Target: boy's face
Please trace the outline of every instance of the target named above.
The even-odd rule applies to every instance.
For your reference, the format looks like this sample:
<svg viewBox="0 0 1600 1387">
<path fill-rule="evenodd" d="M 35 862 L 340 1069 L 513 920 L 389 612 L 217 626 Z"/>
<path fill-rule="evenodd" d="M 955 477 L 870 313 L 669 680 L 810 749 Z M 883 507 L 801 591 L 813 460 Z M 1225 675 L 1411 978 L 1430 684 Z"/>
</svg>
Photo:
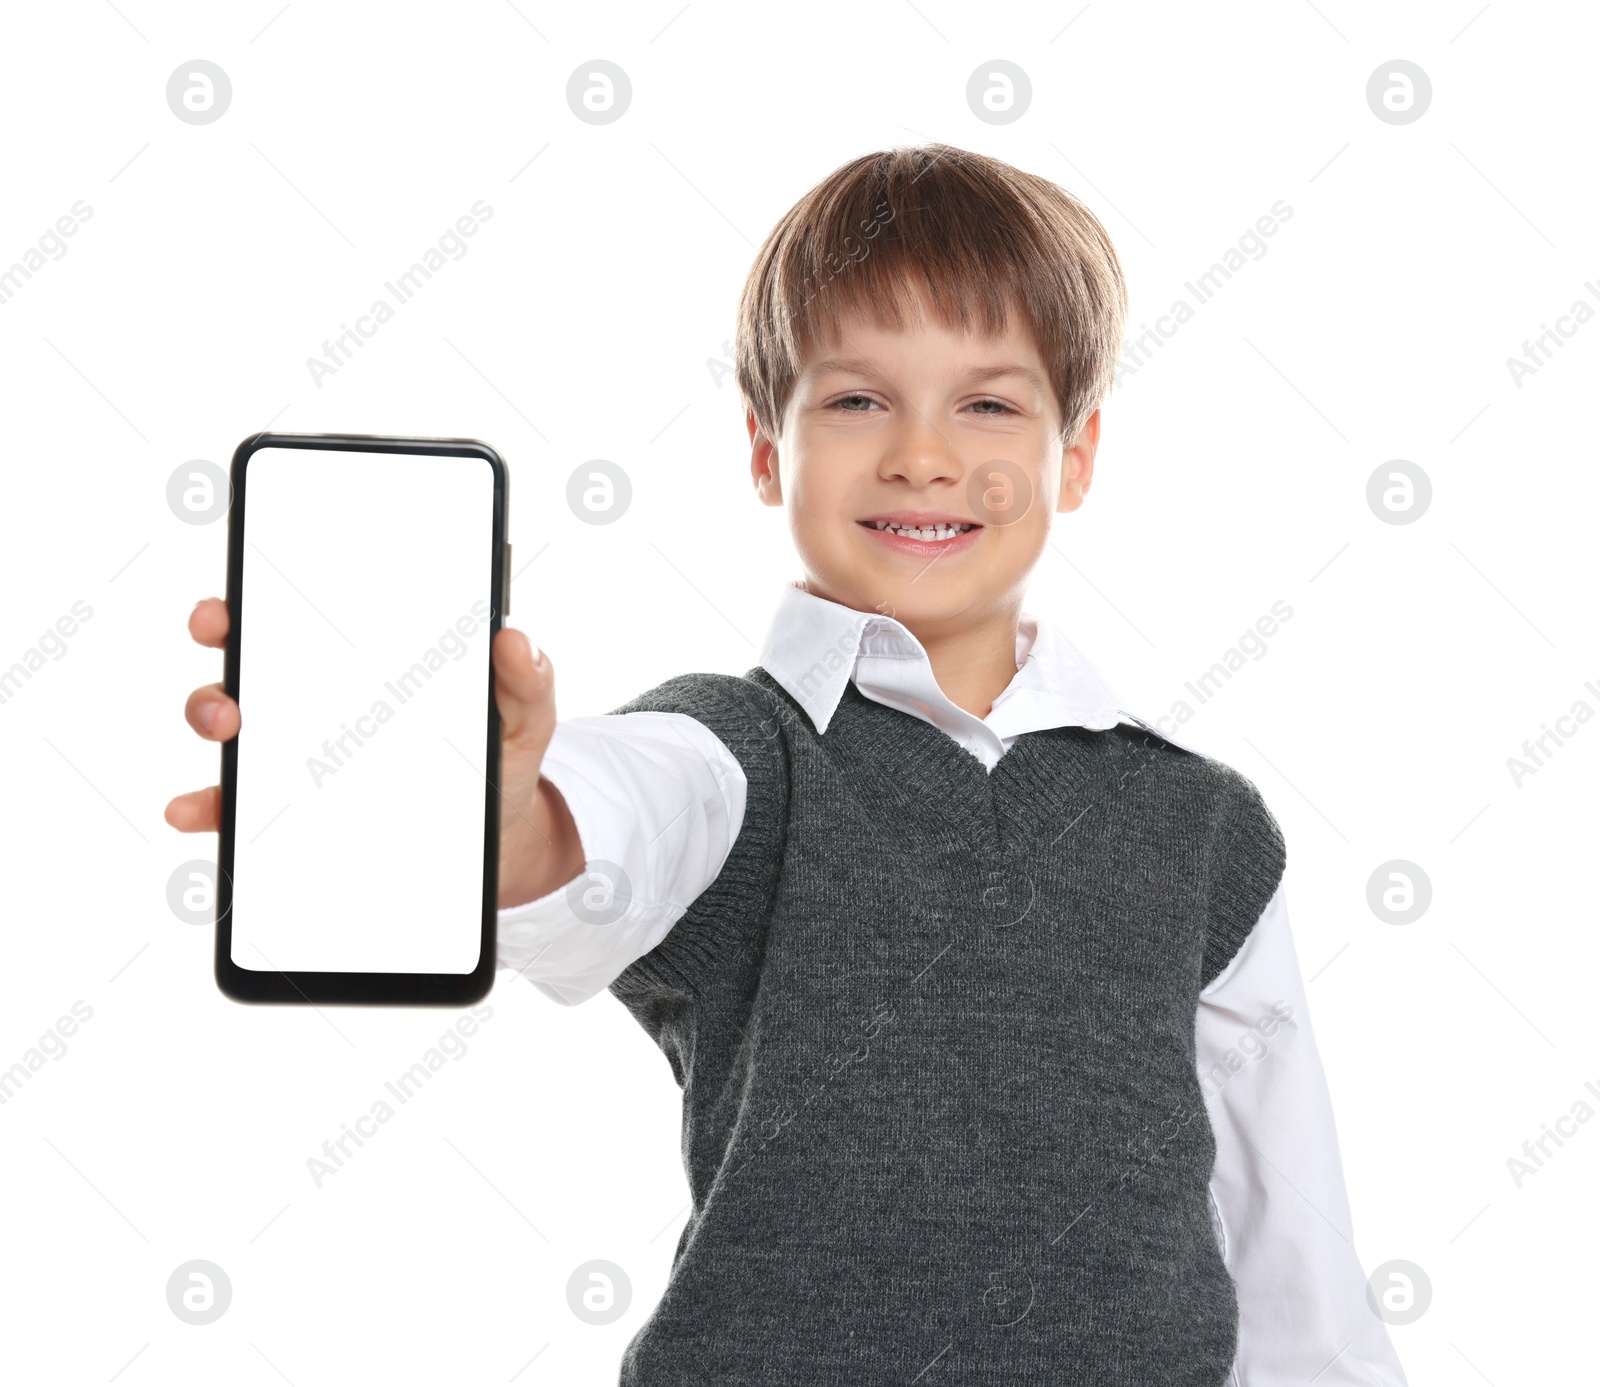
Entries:
<svg viewBox="0 0 1600 1387">
<path fill-rule="evenodd" d="M 1099 428 L 1098 410 L 1075 441 L 1062 444 L 1060 412 L 1032 334 L 1016 312 L 1002 335 L 981 338 L 941 324 L 924 296 L 919 319 L 902 329 L 880 326 L 862 312 L 844 315 L 839 334 L 809 350 L 775 443 L 750 418 L 753 478 L 764 503 L 789 506 L 791 531 L 811 593 L 857 609 L 895 617 L 920 636 L 949 635 L 975 623 L 1013 620 L 1022 603 L 1027 576 L 1041 556 L 1054 512 L 1077 509 L 1090 483 Z M 950 521 L 973 528 L 951 538 L 897 537 L 876 521 Z"/>
</svg>

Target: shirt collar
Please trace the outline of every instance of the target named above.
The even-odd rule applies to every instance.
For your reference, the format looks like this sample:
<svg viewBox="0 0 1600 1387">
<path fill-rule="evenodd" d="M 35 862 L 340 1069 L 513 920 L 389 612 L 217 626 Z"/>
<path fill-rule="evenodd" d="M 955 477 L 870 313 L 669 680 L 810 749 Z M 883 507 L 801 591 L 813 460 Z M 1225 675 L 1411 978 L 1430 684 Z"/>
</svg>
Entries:
<svg viewBox="0 0 1600 1387">
<path fill-rule="evenodd" d="M 863 695 L 947 728 L 962 740 L 1006 738 L 1065 725 L 1105 730 L 1126 718 L 1177 742 L 1129 711 L 1073 643 L 1054 624 L 1023 611 L 1017 635 L 1018 674 L 995 701 L 987 718 L 979 719 L 954 705 L 937 686 L 925 649 L 907 627 L 890 616 L 860 611 L 817 596 L 792 581 L 782 589 L 758 662 L 801 705 L 820 734 L 824 733 L 851 680 Z"/>
</svg>

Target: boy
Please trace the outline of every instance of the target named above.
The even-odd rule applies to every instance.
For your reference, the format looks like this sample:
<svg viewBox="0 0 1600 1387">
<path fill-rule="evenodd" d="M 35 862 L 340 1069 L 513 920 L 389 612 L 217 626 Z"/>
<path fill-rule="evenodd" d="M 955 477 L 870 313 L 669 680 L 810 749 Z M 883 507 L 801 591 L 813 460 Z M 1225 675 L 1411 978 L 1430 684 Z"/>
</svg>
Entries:
<svg viewBox="0 0 1600 1387">
<path fill-rule="evenodd" d="M 1100 223 L 1058 187 L 989 158 L 934 145 L 870 155 L 840 167 L 787 214 L 759 252 L 740 304 L 737 353 L 757 496 L 787 508 L 805 579 L 785 589 L 758 665 L 744 675 L 683 674 L 604 716 L 556 721 L 551 663 L 508 628 L 493 649 L 504 735 L 500 960 L 569 1006 L 609 988 L 659 1043 L 683 1092 L 683 1149 L 693 1202 L 663 1299 L 625 1351 L 622 1383 L 1224 1385 L 1405 1383 L 1353 1250 L 1333 1123 L 1284 911 L 1282 834 L 1251 781 L 1128 715 L 1067 639 L 1020 605 L 1055 512 L 1076 510 L 1088 489 L 1127 304 L 1120 265 Z M 216 740 L 236 734 L 239 710 L 212 685 L 190 697 L 189 720 Z M 173 801 L 175 827 L 216 828 L 214 790 Z M 213 598 L 190 617 L 197 639 L 220 645 L 227 613 Z"/>
</svg>

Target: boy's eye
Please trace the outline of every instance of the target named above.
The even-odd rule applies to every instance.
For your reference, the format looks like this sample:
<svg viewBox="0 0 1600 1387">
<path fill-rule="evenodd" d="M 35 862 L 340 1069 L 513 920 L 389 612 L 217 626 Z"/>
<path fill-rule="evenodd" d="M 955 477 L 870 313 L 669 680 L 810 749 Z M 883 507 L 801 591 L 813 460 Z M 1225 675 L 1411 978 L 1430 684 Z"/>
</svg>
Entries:
<svg viewBox="0 0 1600 1387">
<path fill-rule="evenodd" d="M 863 412 L 883 408 L 876 400 L 862 394 L 851 394 L 832 401 L 832 407 L 852 412 Z M 1012 407 L 997 399 L 981 399 L 965 407 L 980 414 L 995 417 L 1015 412 Z"/>
</svg>

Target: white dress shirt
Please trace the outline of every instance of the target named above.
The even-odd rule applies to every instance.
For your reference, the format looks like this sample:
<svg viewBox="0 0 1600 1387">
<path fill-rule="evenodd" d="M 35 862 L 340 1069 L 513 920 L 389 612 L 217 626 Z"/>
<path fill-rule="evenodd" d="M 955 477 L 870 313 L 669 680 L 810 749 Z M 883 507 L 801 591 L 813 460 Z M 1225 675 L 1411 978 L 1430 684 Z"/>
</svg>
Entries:
<svg viewBox="0 0 1600 1387">
<path fill-rule="evenodd" d="M 1238 953 L 1201 994 L 1196 1020 L 1197 1064 L 1218 1151 L 1209 1190 L 1214 1231 L 1238 1293 L 1240 1320 L 1232 1387 L 1406 1387 L 1383 1321 L 1368 1306 L 1365 1274 L 1355 1251 L 1331 1102 L 1314 1040 L 1281 884 Z M 720 870 L 741 828 L 747 783 L 737 760 L 708 728 L 685 714 L 645 712 L 560 720 L 541 769 L 567 800 L 589 864 L 607 863 L 537 900 L 498 912 L 498 958 L 558 1004 L 575 1005 L 604 990 L 629 964 L 656 946 Z M 1127 710 L 1071 642 L 1049 623 L 1023 612 L 1016 637 L 1017 674 L 982 719 L 954 705 L 938 686 L 921 642 L 896 619 L 827 601 L 792 583 L 784 587 L 758 662 L 797 700 L 822 734 L 852 679 L 863 696 L 922 718 L 954 738 L 991 769 L 1023 733 L 1064 726 L 1104 729 L 1131 720 L 1184 747 L 1185 743 Z M 569 891 L 609 891 L 614 880 L 625 880 L 626 907 L 609 925 L 590 924 L 572 910 Z"/>
</svg>

